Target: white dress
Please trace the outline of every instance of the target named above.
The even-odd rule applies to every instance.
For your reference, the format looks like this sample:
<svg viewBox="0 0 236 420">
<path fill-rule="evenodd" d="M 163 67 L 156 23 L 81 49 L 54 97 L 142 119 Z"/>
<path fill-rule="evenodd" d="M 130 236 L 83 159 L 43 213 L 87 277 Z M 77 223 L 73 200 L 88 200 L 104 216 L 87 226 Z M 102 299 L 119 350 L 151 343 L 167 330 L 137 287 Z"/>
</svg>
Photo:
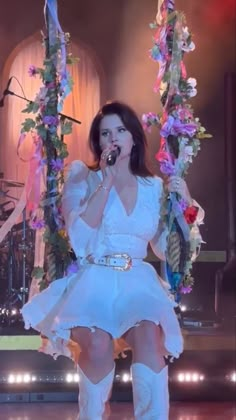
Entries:
<svg viewBox="0 0 236 420">
<path fill-rule="evenodd" d="M 46 289 L 34 297 L 22 307 L 22 314 L 27 328 L 32 327 L 48 338 L 47 343 L 41 350 L 56 357 L 61 354 L 72 357 L 72 353 L 68 346 L 70 342 L 70 328 L 77 326 L 89 327 L 93 332 L 95 327 L 99 328 L 109 333 L 115 340 L 121 338 L 124 333 L 132 327 L 139 324 L 143 320 L 149 320 L 161 326 L 163 334 L 163 339 L 165 347 L 172 356 L 177 358 L 183 349 L 183 339 L 177 318 L 174 311 L 175 303 L 153 267 L 142 260 L 146 257 L 149 241 L 156 255 L 164 254 L 166 243 L 166 231 L 157 240 L 151 241 L 157 232 L 160 213 L 160 204 L 162 193 L 162 180 L 157 177 L 145 179 L 138 177 L 138 190 L 136 204 L 131 214 L 127 215 L 126 211 L 115 189 L 111 189 L 100 227 L 95 229 L 87 225 L 80 216 L 86 207 L 88 198 L 93 192 L 96 185 L 101 177 L 101 173 L 90 171 L 88 177 L 82 177 L 86 167 L 81 161 L 74 161 L 70 168 L 63 194 L 63 210 L 67 224 L 67 229 L 72 247 L 77 257 L 85 257 L 91 254 L 96 257 L 119 253 L 125 253 L 134 258 L 135 263 L 129 271 L 117 271 L 112 268 L 92 264 L 79 267 L 78 272 L 56 280 Z"/>
</svg>

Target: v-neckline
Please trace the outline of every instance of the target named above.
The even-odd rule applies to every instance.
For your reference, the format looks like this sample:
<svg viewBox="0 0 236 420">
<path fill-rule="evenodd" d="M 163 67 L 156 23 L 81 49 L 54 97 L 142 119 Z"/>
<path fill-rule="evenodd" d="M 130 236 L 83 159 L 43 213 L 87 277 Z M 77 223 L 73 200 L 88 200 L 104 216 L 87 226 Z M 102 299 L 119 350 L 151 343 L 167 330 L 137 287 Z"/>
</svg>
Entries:
<svg viewBox="0 0 236 420">
<path fill-rule="evenodd" d="M 137 177 L 136 178 L 137 187 L 136 194 L 136 198 L 135 203 L 130 213 L 128 213 L 126 208 L 120 196 L 120 195 L 114 185 L 113 187 L 112 187 L 116 195 L 117 196 L 121 206 L 123 210 L 127 217 L 131 217 L 135 211 L 138 203 L 139 193 L 139 181 Z"/>
<path fill-rule="evenodd" d="M 136 200 L 134 206 L 132 210 L 128 215 L 128 213 L 119 194 L 116 189 L 114 185 L 112 187 L 120 203 L 120 205 L 127 217 L 128 217 L 132 216 L 136 209 L 138 203 L 139 195 L 139 180 L 137 176 L 136 177 L 137 188 L 136 195 Z M 100 170 L 98 172 L 97 170 L 97 175 L 101 181 L 102 177 L 102 174 Z"/>
</svg>

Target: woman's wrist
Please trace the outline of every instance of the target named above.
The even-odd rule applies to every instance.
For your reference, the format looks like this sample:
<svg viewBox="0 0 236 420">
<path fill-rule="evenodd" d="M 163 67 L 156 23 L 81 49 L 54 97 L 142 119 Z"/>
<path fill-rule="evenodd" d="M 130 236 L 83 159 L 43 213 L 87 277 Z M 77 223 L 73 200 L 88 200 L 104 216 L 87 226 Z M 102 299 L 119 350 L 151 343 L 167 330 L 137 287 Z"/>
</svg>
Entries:
<svg viewBox="0 0 236 420">
<path fill-rule="evenodd" d="M 96 192 L 100 191 L 109 192 L 110 190 L 110 188 L 104 184 L 102 183 L 100 183 L 97 187 Z"/>
</svg>

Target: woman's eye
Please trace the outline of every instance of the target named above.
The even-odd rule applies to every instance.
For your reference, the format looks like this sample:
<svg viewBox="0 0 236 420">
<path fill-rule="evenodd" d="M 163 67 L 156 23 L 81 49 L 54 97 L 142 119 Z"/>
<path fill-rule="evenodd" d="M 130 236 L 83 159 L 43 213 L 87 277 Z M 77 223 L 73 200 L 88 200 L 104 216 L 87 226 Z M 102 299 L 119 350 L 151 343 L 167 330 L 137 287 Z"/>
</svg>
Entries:
<svg viewBox="0 0 236 420">
<path fill-rule="evenodd" d="M 100 134 L 104 137 L 105 137 L 109 134 L 107 133 L 109 132 L 105 131 Z"/>
<path fill-rule="evenodd" d="M 119 132 L 125 132 L 127 130 L 123 127 L 120 127 L 119 130 Z"/>
</svg>

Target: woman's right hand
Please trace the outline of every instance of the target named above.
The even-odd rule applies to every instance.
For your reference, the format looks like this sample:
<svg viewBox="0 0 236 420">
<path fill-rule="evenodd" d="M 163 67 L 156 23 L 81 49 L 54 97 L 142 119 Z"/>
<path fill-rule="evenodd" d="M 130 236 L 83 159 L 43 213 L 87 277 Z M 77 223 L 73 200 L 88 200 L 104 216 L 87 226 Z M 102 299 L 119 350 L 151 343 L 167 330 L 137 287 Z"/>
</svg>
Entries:
<svg viewBox="0 0 236 420">
<path fill-rule="evenodd" d="M 102 183 L 105 187 L 109 189 L 113 186 L 114 180 L 118 171 L 117 164 L 119 160 L 119 156 L 118 156 L 114 165 L 108 165 L 107 162 L 107 158 L 109 154 L 112 150 L 116 150 L 116 146 L 110 146 L 103 150 L 103 151 L 101 155 L 100 163 L 100 167 L 102 172 L 103 177 L 103 181 Z"/>
</svg>

